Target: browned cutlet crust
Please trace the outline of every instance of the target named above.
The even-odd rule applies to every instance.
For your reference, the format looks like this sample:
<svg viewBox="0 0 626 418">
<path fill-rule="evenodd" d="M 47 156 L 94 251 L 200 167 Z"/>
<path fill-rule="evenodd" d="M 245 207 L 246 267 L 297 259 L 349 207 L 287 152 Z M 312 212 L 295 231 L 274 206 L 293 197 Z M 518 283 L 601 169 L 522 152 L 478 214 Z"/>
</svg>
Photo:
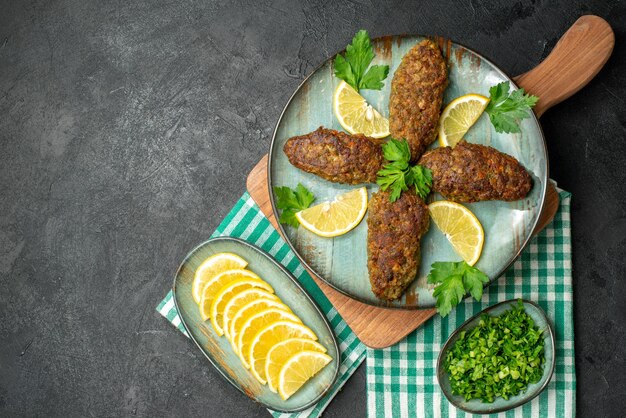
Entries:
<svg viewBox="0 0 626 418">
<path fill-rule="evenodd" d="M 399 199 L 392 203 L 390 199 L 390 191 L 380 191 L 373 194 L 368 206 L 368 235 L 367 242 L 369 274 L 372 290 L 379 299 L 392 300 L 399 298 L 407 287 L 416 277 L 420 262 L 420 240 L 429 228 L 429 215 L 427 205 L 416 194 L 412 189 L 402 193 Z"/>
<path fill-rule="evenodd" d="M 393 77 L 389 102 L 389 119 L 391 136 L 397 139 L 405 138 L 410 146 L 412 161 L 417 161 L 429 145 L 436 139 L 438 122 L 440 115 L 444 91 L 448 83 L 448 73 L 446 64 L 437 45 L 431 41 L 426 39 L 414 46 L 403 58 Z"/>
<path fill-rule="evenodd" d="M 438 148 L 423 155 L 418 163 L 432 170 L 433 185 L 432 190 L 438 192 L 450 200 L 458 202 L 473 202 L 489 200 L 497 200 L 512 201 L 524 198 L 532 188 L 532 178 L 526 170 L 515 158 L 488 146 L 467 143 L 464 139 L 453 148 L 448 147 Z"/>
<path fill-rule="evenodd" d="M 384 162 L 384 158 L 381 145 L 384 141 L 360 135 L 350 135 L 346 133 L 321 127 L 311 133 L 290 138 L 285 144 L 283 149 L 291 164 L 302 170 L 319 176 L 329 181 L 349 184 L 376 183 L 377 173 L 381 168 Z"/>
</svg>

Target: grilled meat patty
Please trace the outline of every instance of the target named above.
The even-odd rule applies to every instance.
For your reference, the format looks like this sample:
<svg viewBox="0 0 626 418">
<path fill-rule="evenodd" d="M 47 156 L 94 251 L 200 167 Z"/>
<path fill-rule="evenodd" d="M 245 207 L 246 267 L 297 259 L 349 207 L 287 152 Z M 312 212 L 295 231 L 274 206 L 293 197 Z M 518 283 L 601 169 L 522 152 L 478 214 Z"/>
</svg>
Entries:
<svg viewBox="0 0 626 418">
<path fill-rule="evenodd" d="M 390 199 L 390 191 L 379 191 L 373 194 L 368 206 L 368 235 L 367 239 L 368 265 L 369 274 L 372 290 L 379 299 L 392 300 L 399 298 L 407 287 L 416 277 L 420 261 L 420 242 L 423 235 L 427 232 L 429 225 L 429 215 L 427 206 L 419 196 L 412 189 L 403 193 L 398 200 L 392 203 Z"/>
<path fill-rule="evenodd" d="M 321 127 L 311 133 L 290 138 L 285 144 L 283 149 L 291 164 L 302 170 L 319 176 L 327 180 L 334 182 L 351 184 L 368 183 L 376 183 L 377 173 L 382 167 L 384 160 L 381 146 L 384 141 L 360 135 L 350 135 L 344 132 Z"/>
<path fill-rule="evenodd" d="M 448 74 L 446 64 L 437 45 L 430 40 L 426 39 L 417 44 L 408 52 L 404 56 L 392 79 L 391 92 L 389 102 L 389 119 L 391 136 L 397 139 L 405 138 L 410 146 L 412 161 L 417 161 L 427 148 L 436 138 L 444 91 L 448 83 Z"/>
<path fill-rule="evenodd" d="M 447 198 L 459 202 L 474 202 L 488 200 L 500 200 L 511 201 L 524 198 L 532 187 L 532 179 L 524 167 L 513 157 L 487 146 L 467 143 L 463 139 L 455 148 L 445 147 L 429 151 L 418 162 L 432 171 L 433 183 L 432 190 L 440 193 Z M 291 138 L 285 143 L 284 150 L 289 160 L 294 166 L 333 182 L 355 184 L 376 182 L 377 173 L 385 163 L 381 145 L 383 141 L 360 135 L 350 135 L 346 133 L 320 127 L 312 133 Z"/>
<path fill-rule="evenodd" d="M 433 179 L 432 190 L 438 192 L 450 200 L 458 202 L 473 202 L 489 200 L 497 200 L 512 201 L 524 198 L 532 188 L 532 178 L 526 170 L 515 158 L 488 146 L 467 143 L 463 140 L 453 148 L 448 147 L 438 148 L 428 152 L 422 156 L 418 163 L 432 170 Z"/>
</svg>

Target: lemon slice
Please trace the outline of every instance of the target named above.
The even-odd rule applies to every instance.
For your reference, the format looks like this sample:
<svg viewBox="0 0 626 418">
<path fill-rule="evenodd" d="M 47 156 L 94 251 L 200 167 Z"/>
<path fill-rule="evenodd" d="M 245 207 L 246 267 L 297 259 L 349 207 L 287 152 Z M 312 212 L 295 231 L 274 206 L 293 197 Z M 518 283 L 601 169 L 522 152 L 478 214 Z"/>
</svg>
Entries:
<svg viewBox="0 0 626 418">
<path fill-rule="evenodd" d="M 239 339 L 238 336 L 243 328 L 244 325 L 248 319 L 257 314 L 270 308 L 273 308 L 283 310 L 287 312 L 292 312 L 288 306 L 277 300 L 262 299 L 258 299 L 247 304 L 240 309 L 235 315 L 233 319 L 229 321 L 230 330 L 229 330 L 231 346 L 236 354 L 239 354 L 238 343 Z"/>
<path fill-rule="evenodd" d="M 327 351 L 325 347 L 313 340 L 300 338 L 292 338 L 276 344 L 268 351 L 265 364 L 265 374 L 269 389 L 273 392 L 277 392 L 277 388 L 280 372 L 283 366 L 289 358 L 298 353 L 304 351 L 315 351 L 323 353 Z"/>
<path fill-rule="evenodd" d="M 227 284 L 240 279 L 249 278 L 261 280 L 256 274 L 251 271 L 243 269 L 234 269 L 232 270 L 228 270 L 221 273 L 209 280 L 205 285 L 201 292 L 201 296 L 199 306 L 201 316 L 204 321 L 210 318 L 210 310 L 211 304 L 217 293 Z"/>
<path fill-rule="evenodd" d="M 211 304 L 210 313 L 211 323 L 217 334 L 220 336 L 224 334 L 223 330 L 221 326 L 224 309 L 230 300 L 239 293 L 249 288 L 256 287 L 264 289 L 270 293 L 274 292 L 271 286 L 262 280 L 253 278 L 237 279 L 223 287 L 216 295 Z"/>
<path fill-rule="evenodd" d="M 366 187 L 363 187 L 338 196 L 331 202 L 326 202 L 301 211 L 296 213 L 296 218 L 303 227 L 316 234 L 323 237 L 333 237 L 345 234 L 357 226 L 363 218 L 367 210 L 368 196 Z"/>
<path fill-rule="evenodd" d="M 222 272 L 233 269 L 244 269 L 247 265 L 247 261 L 235 254 L 231 253 L 218 253 L 206 259 L 196 270 L 192 288 L 192 294 L 195 301 L 199 303 L 201 299 L 201 293 L 206 283 Z"/>
<path fill-rule="evenodd" d="M 360 133 L 373 138 L 383 138 L 389 136 L 389 123 L 388 119 L 384 117 L 375 109 L 353 88 L 343 80 L 336 88 L 333 98 L 333 108 L 335 115 L 339 122 L 345 130 L 352 134 Z"/>
<path fill-rule="evenodd" d="M 476 94 L 468 94 L 455 99 L 444 108 L 439 121 L 439 143 L 442 147 L 447 146 L 454 147 L 463 137 L 470 128 L 478 119 L 489 103 L 490 99 L 484 96 Z"/>
<path fill-rule="evenodd" d="M 271 323 L 256 333 L 250 345 L 248 360 L 252 373 L 262 384 L 266 384 L 265 371 L 265 365 L 267 354 L 272 347 L 276 344 L 287 339 L 294 338 L 306 338 L 317 341 L 317 337 L 313 331 L 301 323 L 283 320 Z"/>
<path fill-rule="evenodd" d="M 249 357 L 250 347 L 257 333 L 262 329 L 268 325 L 280 321 L 290 321 L 294 323 L 301 323 L 300 319 L 292 313 L 282 309 L 270 308 L 254 315 L 248 319 L 242 327 L 241 331 L 237 335 L 237 352 L 242 362 L 246 368 L 250 368 Z"/>
<path fill-rule="evenodd" d="M 278 300 L 278 297 L 262 289 L 254 287 L 243 291 L 232 297 L 225 306 L 222 317 L 222 322 L 221 326 L 226 337 L 230 339 L 230 334 L 229 329 L 230 321 L 240 309 L 248 303 L 256 300 L 263 299 Z"/>
<path fill-rule="evenodd" d="M 436 201 L 429 205 L 430 215 L 437 226 L 445 235 L 457 253 L 470 265 L 474 265 L 480 257 L 482 251 L 484 240 L 484 232 L 481 223 L 471 211 L 464 206 L 455 202 L 447 201 Z"/>
<path fill-rule="evenodd" d="M 286 400 L 296 392 L 312 377 L 333 360 L 328 354 L 315 351 L 302 351 L 288 359 L 280 371 L 279 376 L 277 389 L 279 394 L 283 400 Z"/>
</svg>

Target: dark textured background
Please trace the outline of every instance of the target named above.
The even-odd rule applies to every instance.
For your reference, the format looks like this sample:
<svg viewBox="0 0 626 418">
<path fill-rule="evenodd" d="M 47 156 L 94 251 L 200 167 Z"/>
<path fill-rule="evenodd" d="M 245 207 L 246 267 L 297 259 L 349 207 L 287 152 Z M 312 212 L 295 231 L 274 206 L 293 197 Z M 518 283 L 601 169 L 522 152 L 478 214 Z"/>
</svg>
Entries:
<svg viewBox="0 0 626 418">
<path fill-rule="evenodd" d="M 616 33 L 616 50 L 604 69 L 588 87 L 541 118 L 550 154 L 551 174 L 561 187 L 573 192 L 573 231 L 578 407 L 579 416 L 623 416 L 626 409 L 626 283 L 626 122 L 625 3 L 617 1 L 439 1 L 401 2 L 263 1 L 4 1 L 0 1 L 0 416 L 135 416 L 266 416 L 265 411 L 224 382 L 199 351 L 154 310 L 169 288 L 175 268 L 190 248 L 207 238 L 244 190 L 246 174 L 268 149 L 271 132 L 284 104 L 302 79 L 322 61 L 344 47 L 358 28 L 367 28 L 373 36 L 403 32 L 441 35 L 457 40 L 489 57 L 512 76 L 530 69 L 546 56 L 564 31 L 582 14 L 595 13 L 609 20 Z M 366 408 L 364 365 L 328 408 L 327 416 L 364 416 Z"/>
</svg>

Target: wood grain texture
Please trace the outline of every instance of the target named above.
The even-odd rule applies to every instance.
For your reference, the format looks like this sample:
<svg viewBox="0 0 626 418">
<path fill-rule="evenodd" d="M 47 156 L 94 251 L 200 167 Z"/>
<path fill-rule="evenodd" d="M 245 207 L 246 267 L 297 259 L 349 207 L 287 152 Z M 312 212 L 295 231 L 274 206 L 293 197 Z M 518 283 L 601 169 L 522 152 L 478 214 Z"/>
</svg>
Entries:
<svg viewBox="0 0 626 418">
<path fill-rule="evenodd" d="M 530 71 L 513 78 L 518 86 L 525 89 L 530 94 L 538 96 L 539 100 L 534 109 L 536 116 L 540 117 L 550 108 L 568 98 L 585 86 L 601 69 L 609 58 L 613 50 L 615 41 L 613 30 L 607 22 L 600 17 L 592 15 L 586 15 L 579 18 L 560 39 L 553 50 L 544 61 Z M 544 206 L 534 232 L 536 234 L 548 225 L 552 220 L 558 209 L 559 204 L 558 193 L 553 185 L 549 183 L 547 188 Z"/>
<path fill-rule="evenodd" d="M 541 97 L 534 110 L 538 118 L 551 107 L 566 99 L 584 87 L 600 70 L 611 54 L 614 44 L 614 35 L 612 29 L 605 20 L 596 16 L 583 16 L 577 20 L 559 41 L 550 55 L 534 69 L 514 78 L 515 82 L 529 93 Z M 395 344 L 426 321 L 436 313 L 435 309 L 407 311 L 385 309 L 365 304 L 352 299 L 331 288 L 309 271 L 311 276 L 360 340 L 366 345 L 372 348 L 383 348 Z M 265 155 L 253 169 L 247 179 L 247 188 L 251 196 L 275 228 L 279 230 L 271 205 L 267 180 L 267 169 L 268 155 Z M 544 206 L 533 234 L 538 233 L 551 222 L 559 206 L 558 192 L 550 182 L 547 187 Z"/>
<path fill-rule="evenodd" d="M 558 193 L 554 185 L 550 181 L 547 186 L 545 198 L 543 207 L 533 233 L 533 235 L 538 233 L 551 223 L 558 209 L 560 201 Z"/>
<path fill-rule="evenodd" d="M 614 47 L 615 39 L 613 31 L 608 23 L 599 16 L 587 15 L 579 18 L 560 39 L 553 50 L 544 61 L 531 70 L 514 78 L 515 82 L 529 92 L 540 98 L 534 109 L 539 118 L 546 110 L 568 98 L 586 85 L 602 68 L 610 56 Z"/>
</svg>

